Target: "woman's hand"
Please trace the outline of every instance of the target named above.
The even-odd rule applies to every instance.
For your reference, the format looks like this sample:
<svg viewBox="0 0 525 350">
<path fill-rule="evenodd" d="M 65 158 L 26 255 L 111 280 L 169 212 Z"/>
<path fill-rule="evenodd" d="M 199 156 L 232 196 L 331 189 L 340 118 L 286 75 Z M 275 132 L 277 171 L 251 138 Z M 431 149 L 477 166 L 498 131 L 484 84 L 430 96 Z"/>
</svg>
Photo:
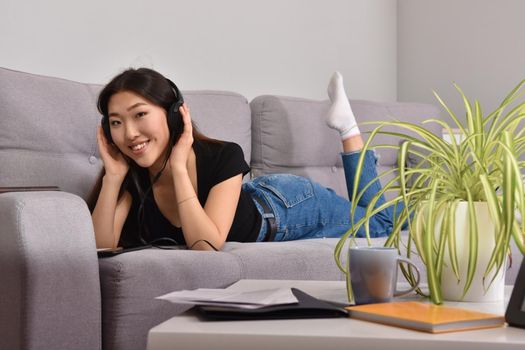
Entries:
<svg viewBox="0 0 525 350">
<path fill-rule="evenodd" d="M 189 109 L 185 102 L 179 109 L 182 116 L 183 127 L 183 131 L 179 139 L 173 148 L 169 160 L 169 164 L 173 172 L 174 171 L 187 171 L 187 164 L 188 158 L 190 154 L 193 142 L 193 138 L 191 118 Z"/>
<path fill-rule="evenodd" d="M 103 130 L 100 125 L 97 130 L 97 141 L 101 158 L 103 162 L 106 174 L 107 175 L 118 178 L 123 180 L 129 170 L 129 166 L 122 153 L 118 149 L 117 147 L 109 143 L 106 138 L 104 134 Z"/>
</svg>

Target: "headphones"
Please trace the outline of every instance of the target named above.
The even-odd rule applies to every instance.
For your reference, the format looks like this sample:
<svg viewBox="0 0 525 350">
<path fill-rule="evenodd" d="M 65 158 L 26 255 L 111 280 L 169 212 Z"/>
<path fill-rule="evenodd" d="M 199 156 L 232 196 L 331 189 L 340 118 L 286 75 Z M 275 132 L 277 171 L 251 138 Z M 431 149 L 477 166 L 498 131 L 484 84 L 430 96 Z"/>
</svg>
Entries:
<svg viewBox="0 0 525 350">
<path fill-rule="evenodd" d="M 167 111 L 167 119 L 168 127 L 170 134 L 170 139 L 173 145 L 177 142 L 179 138 L 183 131 L 183 127 L 182 116 L 179 110 L 179 108 L 183 105 L 184 101 L 183 97 L 180 91 L 176 85 L 170 79 L 166 79 L 170 85 L 176 97 L 175 102 L 171 104 Z M 102 128 L 105 136 L 109 143 L 112 144 L 114 143 L 111 135 L 110 129 L 109 116 L 103 116 L 101 123 Z"/>
</svg>

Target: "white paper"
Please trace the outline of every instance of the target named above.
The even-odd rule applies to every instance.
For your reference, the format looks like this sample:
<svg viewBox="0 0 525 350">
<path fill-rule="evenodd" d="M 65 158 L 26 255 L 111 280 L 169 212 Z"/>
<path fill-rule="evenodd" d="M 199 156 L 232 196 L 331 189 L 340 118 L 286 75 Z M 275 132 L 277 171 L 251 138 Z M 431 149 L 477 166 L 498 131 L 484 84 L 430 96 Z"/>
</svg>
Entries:
<svg viewBox="0 0 525 350">
<path fill-rule="evenodd" d="M 228 307 L 234 307 L 246 309 L 254 309 L 267 306 L 299 303 L 297 299 L 293 294 L 290 288 L 270 289 L 246 292 L 233 291 L 228 289 L 210 289 L 200 288 L 202 289 L 176 291 L 156 298 L 157 299 L 169 301 L 173 303 L 203 305 L 210 305 Z"/>
</svg>

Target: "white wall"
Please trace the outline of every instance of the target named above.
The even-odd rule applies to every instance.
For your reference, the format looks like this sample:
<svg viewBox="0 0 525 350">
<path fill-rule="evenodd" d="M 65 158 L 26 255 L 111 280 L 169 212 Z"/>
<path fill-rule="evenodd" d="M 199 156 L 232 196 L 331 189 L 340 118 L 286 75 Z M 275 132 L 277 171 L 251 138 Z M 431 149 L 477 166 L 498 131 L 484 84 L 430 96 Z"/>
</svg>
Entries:
<svg viewBox="0 0 525 350">
<path fill-rule="evenodd" d="M 236 91 L 250 98 L 266 93 L 325 99 L 327 82 L 332 72 L 337 69 L 344 75 L 348 94 L 352 98 L 392 101 L 396 99 L 396 0 L 190 0 L 95 0 L 85 1 L 63 0 L 0 0 L 0 66 L 40 74 L 56 76 L 84 82 L 104 83 L 128 66 L 146 66 L 156 69 L 175 80 L 184 89 L 219 89 Z"/>
<path fill-rule="evenodd" d="M 413 101 L 437 103 L 432 94 L 433 88 L 460 115 L 465 115 L 459 95 L 451 85 L 455 81 L 470 98 L 478 98 L 485 112 L 493 111 L 507 93 L 525 77 L 525 0 L 398 0 L 398 99 L 402 101 Z"/>
</svg>

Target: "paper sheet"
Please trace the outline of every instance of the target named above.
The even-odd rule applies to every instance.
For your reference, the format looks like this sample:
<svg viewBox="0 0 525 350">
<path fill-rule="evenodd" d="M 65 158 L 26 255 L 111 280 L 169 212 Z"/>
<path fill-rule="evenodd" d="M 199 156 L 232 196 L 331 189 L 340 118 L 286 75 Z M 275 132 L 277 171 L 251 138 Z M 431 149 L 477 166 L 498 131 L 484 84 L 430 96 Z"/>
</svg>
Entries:
<svg viewBox="0 0 525 350">
<path fill-rule="evenodd" d="M 169 301 L 173 303 L 203 305 L 211 305 L 227 307 L 234 307 L 246 309 L 254 309 L 274 305 L 281 305 L 298 303 L 297 299 L 293 294 L 290 288 L 270 289 L 246 292 L 233 291 L 228 289 L 212 289 L 200 288 L 202 289 L 176 291 L 156 298 L 157 299 Z"/>
</svg>

